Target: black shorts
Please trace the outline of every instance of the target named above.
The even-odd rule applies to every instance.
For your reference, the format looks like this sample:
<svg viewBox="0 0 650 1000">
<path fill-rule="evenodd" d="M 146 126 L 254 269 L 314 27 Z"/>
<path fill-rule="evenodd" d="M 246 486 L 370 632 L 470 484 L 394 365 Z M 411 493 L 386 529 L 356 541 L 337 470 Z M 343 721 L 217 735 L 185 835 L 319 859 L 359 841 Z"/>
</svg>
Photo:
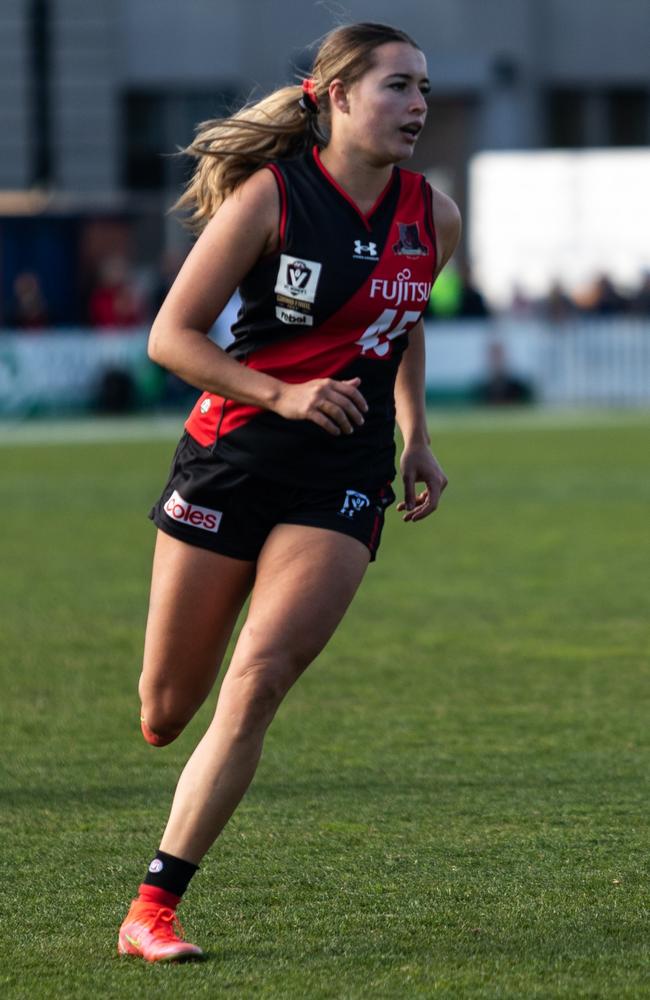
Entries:
<svg viewBox="0 0 650 1000">
<path fill-rule="evenodd" d="M 227 463 L 198 443 L 186 432 L 181 439 L 174 456 L 169 479 L 160 499 L 148 515 L 162 531 L 185 542 L 242 560 L 256 560 L 271 529 L 279 523 L 311 526 L 333 530 L 358 539 L 370 550 L 371 562 L 375 559 L 381 536 L 385 511 L 396 498 L 390 484 L 369 487 L 367 479 L 361 478 L 345 487 L 291 487 L 257 476 Z"/>
</svg>

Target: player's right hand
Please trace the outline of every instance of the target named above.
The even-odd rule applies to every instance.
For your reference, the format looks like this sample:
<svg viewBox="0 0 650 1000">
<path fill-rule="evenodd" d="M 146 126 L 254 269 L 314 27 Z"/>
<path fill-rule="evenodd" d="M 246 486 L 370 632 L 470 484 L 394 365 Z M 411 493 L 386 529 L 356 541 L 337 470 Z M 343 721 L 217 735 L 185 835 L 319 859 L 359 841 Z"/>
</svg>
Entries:
<svg viewBox="0 0 650 1000">
<path fill-rule="evenodd" d="M 368 405 L 358 388 L 361 382 L 359 378 L 342 381 L 327 378 L 311 380 L 305 383 L 295 384 L 283 383 L 276 403 L 273 410 L 289 420 L 310 420 L 332 435 L 352 434 L 355 428 L 363 424 Z"/>
</svg>

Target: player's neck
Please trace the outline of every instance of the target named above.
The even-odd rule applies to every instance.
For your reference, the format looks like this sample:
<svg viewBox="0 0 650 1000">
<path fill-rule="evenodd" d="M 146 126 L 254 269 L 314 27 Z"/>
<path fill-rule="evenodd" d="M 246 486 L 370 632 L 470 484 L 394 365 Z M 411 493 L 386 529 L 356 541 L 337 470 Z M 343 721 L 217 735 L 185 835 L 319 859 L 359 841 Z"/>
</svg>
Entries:
<svg viewBox="0 0 650 1000">
<path fill-rule="evenodd" d="M 327 171 L 352 199 L 362 212 L 366 212 L 371 209 L 390 180 L 393 170 L 393 165 L 376 166 L 365 161 L 360 157 L 352 156 L 337 150 L 331 143 L 320 152 L 320 160 Z"/>
</svg>

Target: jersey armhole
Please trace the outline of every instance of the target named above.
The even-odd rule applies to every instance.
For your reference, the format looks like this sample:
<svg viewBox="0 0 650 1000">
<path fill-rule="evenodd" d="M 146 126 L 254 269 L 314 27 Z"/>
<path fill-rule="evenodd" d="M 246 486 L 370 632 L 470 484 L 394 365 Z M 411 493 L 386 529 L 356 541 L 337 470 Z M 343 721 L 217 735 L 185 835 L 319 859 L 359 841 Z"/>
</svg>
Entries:
<svg viewBox="0 0 650 1000">
<path fill-rule="evenodd" d="M 435 254 L 435 260 L 434 275 L 437 268 L 440 257 L 440 251 L 435 224 L 433 209 L 433 189 L 423 176 L 422 181 L 425 209 L 425 225 L 428 233 L 433 243 Z"/>
<path fill-rule="evenodd" d="M 272 172 L 276 182 L 280 199 L 280 214 L 279 235 L 280 249 L 283 250 L 286 246 L 286 234 L 288 210 L 288 204 L 286 184 L 283 175 L 275 163 L 269 163 L 264 166 Z"/>
</svg>

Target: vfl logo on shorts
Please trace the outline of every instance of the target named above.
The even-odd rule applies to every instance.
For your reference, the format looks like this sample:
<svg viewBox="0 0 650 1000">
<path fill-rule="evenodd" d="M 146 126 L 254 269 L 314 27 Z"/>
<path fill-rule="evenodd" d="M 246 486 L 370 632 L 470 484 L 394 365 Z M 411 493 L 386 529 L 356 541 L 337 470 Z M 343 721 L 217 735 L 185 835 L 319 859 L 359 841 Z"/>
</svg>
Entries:
<svg viewBox="0 0 650 1000">
<path fill-rule="evenodd" d="M 353 518 L 355 514 L 370 506 L 370 501 L 367 496 L 354 490 L 346 490 L 346 493 L 343 505 L 339 513 L 349 518 Z"/>
<path fill-rule="evenodd" d="M 219 528 L 222 516 L 222 512 L 194 505 L 187 501 L 175 490 L 163 508 L 168 517 L 180 523 L 184 523 L 200 529 L 216 533 Z"/>
</svg>

